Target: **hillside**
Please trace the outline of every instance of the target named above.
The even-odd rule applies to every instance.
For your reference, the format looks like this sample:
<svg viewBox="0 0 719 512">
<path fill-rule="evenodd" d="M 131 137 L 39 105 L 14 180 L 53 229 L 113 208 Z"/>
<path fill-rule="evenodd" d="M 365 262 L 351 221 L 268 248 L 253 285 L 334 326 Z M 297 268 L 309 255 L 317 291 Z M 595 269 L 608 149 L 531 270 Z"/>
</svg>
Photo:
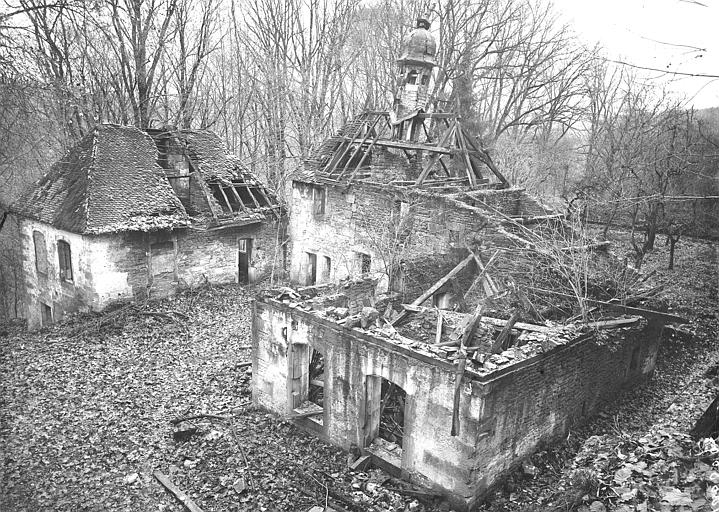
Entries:
<svg viewBox="0 0 719 512">
<path fill-rule="evenodd" d="M 2 403 L 0 408 L 1 480 L 0 511 L 150 510 L 179 511 L 184 509 L 152 476 L 157 469 L 168 476 L 206 512 L 233 510 L 262 511 L 307 511 L 314 505 L 332 505 L 335 510 L 368 511 L 391 510 L 433 511 L 450 509 L 439 499 L 417 500 L 428 496 L 376 471 L 354 473 L 346 465 L 353 457 L 250 405 L 250 348 L 251 290 L 231 286 L 191 289 L 174 298 L 131 305 L 100 315 L 79 315 L 41 332 L 27 333 L 18 325 L 0 326 L 0 373 L 2 377 Z M 626 467 L 647 462 L 642 446 L 654 450 L 653 463 L 673 457 L 697 457 L 696 446 L 683 436 L 718 391 L 713 371 L 719 364 L 717 301 L 717 245 L 689 240 L 680 246 L 675 271 L 666 271 L 665 247 L 659 247 L 648 259 L 647 270 L 658 269 L 654 279 L 668 282 L 662 305 L 693 320 L 693 324 L 673 333 L 662 346 L 655 375 L 650 382 L 617 398 L 596 420 L 571 432 L 566 440 L 537 455 L 489 498 L 485 510 L 545 510 L 584 507 L 594 511 L 627 506 L 671 510 L 665 496 L 676 497 L 676 506 L 710 510 L 713 472 L 687 464 L 647 476 Z M 696 460 L 711 467 L 718 455 L 713 452 Z M 211 414 L 175 424 L 171 420 Z M 577 473 L 587 477 L 578 484 Z M 596 468 L 597 459 L 607 463 Z"/>
</svg>

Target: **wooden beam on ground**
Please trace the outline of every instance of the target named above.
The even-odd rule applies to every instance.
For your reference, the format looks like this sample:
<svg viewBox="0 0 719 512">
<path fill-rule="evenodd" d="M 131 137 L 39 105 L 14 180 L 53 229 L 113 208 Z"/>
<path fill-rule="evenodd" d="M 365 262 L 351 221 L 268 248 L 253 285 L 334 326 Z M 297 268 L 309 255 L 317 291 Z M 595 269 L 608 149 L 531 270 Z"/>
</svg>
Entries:
<svg viewBox="0 0 719 512">
<path fill-rule="evenodd" d="M 513 328 L 515 329 L 533 332 L 546 333 L 552 332 L 551 328 L 545 326 L 526 323 L 519 322 L 515 322 Z M 482 322 L 501 327 L 507 326 L 507 320 L 489 317 L 482 318 Z"/>
<path fill-rule="evenodd" d="M 458 264 L 447 274 L 433 285 L 410 304 L 414 306 L 419 306 L 430 297 L 439 289 L 462 270 L 464 269 L 469 262 L 473 259 L 473 255 L 471 253 Z M 392 325 L 396 325 L 400 320 L 406 317 L 407 312 L 403 311 L 399 316 L 392 321 Z"/>
<path fill-rule="evenodd" d="M 189 496 L 175 485 L 169 478 L 159 471 L 155 471 L 153 474 L 156 479 L 168 490 L 191 512 L 203 512 L 201 508 L 194 503 Z"/>
<path fill-rule="evenodd" d="M 635 324 L 640 321 L 640 317 L 634 317 L 630 318 L 627 318 L 610 320 L 591 322 L 584 324 L 585 327 L 592 329 L 610 329 L 624 327 Z"/>
</svg>

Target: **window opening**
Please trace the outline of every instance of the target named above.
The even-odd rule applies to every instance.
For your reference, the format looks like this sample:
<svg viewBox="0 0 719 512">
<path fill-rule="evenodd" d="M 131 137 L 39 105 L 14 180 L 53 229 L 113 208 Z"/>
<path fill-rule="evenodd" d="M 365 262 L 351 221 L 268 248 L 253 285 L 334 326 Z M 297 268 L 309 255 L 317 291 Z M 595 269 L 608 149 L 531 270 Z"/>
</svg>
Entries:
<svg viewBox="0 0 719 512">
<path fill-rule="evenodd" d="M 322 353 L 313 349 L 307 344 L 291 344 L 290 361 L 291 383 L 290 396 L 291 406 L 296 417 L 308 419 L 319 425 L 323 425 L 324 401 L 324 392 L 325 374 L 324 357 Z"/>
<path fill-rule="evenodd" d="M 383 377 L 371 375 L 366 378 L 365 412 L 365 418 L 363 430 L 363 444 L 371 453 L 398 469 L 402 466 L 402 446 L 405 435 L 405 416 L 407 401 L 407 395 L 401 387 Z"/>
<path fill-rule="evenodd" d="M 331 258 L 327 256 L 326 256 L 324 257 L 323 258 L 324 262 L 323 275 L 323 281 L 327 282 L 328 281 L 330 280 L 331 272 Z"/>
<path fill-rule="evenodd" d="M 313 403 L 323 407 L 324 405 L 325 368 L 325 363 L 323 354 L 320 351 L 310 348 L 309 373 L 308 400 Z"/>
<path fill-rule="evenodd" d="M 362 274 L 369 273 L 371 270 L 371 256 L 367 254 L 363 253 L 359 253 L 360 265 L 360 270 Z"/>
<path fill-rule="evenodd" d="M 307 257 L 306 266 L 306 285 L 310 286 L 316 284 L 317 276 L 317 258 L 315 253 L 306 253 Z"/>
<path fill-rule="evenodd" d="M 429 81 L 429 76 L 427 75 L 423 75 L 421 79 L 421 85 L 427 85 Z"/>
<path fill-rule="evenodd" d="M 407 78 L 407 84 L 413 85 L 416 84 L 417 78 L 417 73 L 414 69 L 408 73 Z"/>
<path fill-rule="evenodd" d="M 40 304 L 41 308 L 41 312 L 42 326 L 51 325 L 53 321 L 52 309 L 50 305 L 41 302 Z"/>
<path fill-rule="evenodd" d="M 313 187 L 313 213 L 316 215 L 321 215 L 325 214 L 326 208 L 326 189 L 323 187 Z"/>
<path fill-rule="evenodd" d="M 238 282 L 241 284 L 248 284 L 250 280 L 249 270 L 250 266 L 252 247 L 252 239 L 247 238 L 238 240 Z"/>
<path fill-rule="evenodd" d="M 381 391 L 381 400 L 378 437 L 395 444 L 401 447 L 404 435 L 404 422 L 406 399 L 406 393 L 403 389 L 392 382 L 382 378 Z"/>
<path fill-rule="evenodd" d="M 71 252 L 70 245 L 65 241 L 61 240 L 57 242 L 59 266 L 60 278 L 67 281 L 73 281 L 73 276 L 71 258 Z"/>
<path fill-rule="evenodd" d="M 47 256 L 47 250 L 44 235 L 38 231 L 33 231 L 33 237 L 35 256 L 36 269 L 39 274 L 47 274 L 48 265 Z"/>
</svg>

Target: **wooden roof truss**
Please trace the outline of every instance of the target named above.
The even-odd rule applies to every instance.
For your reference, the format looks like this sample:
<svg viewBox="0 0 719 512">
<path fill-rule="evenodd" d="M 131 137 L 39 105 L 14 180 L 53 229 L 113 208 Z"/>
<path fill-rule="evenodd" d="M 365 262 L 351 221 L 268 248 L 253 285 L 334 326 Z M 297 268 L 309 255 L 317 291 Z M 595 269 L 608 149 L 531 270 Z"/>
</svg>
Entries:
<svg viewBox="0 0 719 512">
<path fill-rule="evenodd" d="M 339 143 L 330 157 L 320 169 L 319 174 L 325 181 L 334 182 L 351 181 L 366 177 L 366 163 L 374 147 L 386 147 L 401 150 L 409 159 L 414 155 L 428 155 L 422 158 L 422 170 L 415 181 L 394 180 L 393 184 L 408 186 L 467 185 L 473 189 L 490 183 L 490 176 L 503 188 L 510 185 L 494 164 L 489 155 L 461 124 L 461 120 L 453 113 L 418 114 L 414 119 L 415 130 L 422 129 L 417 141 L 401 140 L 394 137 L 396 131 L 390 120 L 389 112 L 366 112 L 345 127 L 344 134 L 338 137 Z M 430 135 L 431 130 L 435 132 L 434 137 Z"/>
</svg>

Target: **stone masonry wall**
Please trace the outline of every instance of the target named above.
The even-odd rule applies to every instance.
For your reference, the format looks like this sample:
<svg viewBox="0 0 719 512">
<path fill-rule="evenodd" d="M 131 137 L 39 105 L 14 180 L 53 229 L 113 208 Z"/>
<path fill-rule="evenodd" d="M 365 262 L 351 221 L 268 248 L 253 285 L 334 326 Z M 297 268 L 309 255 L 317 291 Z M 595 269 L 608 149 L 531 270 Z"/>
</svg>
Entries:
<svg viewBox="0 0 719 512">
<path fill-rule="evenodd" d="M 559 347 L 509 368 L 490 380 L 471 383 L 473 400 L 479 399 L 479 416 L 468 420 L 466 429 L 476 435 L 476 450 L 469 460 L 471 468 L 471 480 L 476 482 L 475 492 L 478 497 L 503 474 L 543 443 L 551 441 L 565 434 L 570 428 L 596 413 L 604 400 L 611 398 L 624 388 L 636 384 L 649 377 L 654 369 L 661 336 L 661 327 L 649 326 L 642 329 L 625 329 L 609 332 L 610 339 L 600 344 L 596 343 L 592 335 Z"/>
<path fill-rule="evenodd" d="M 349 329 L 329 320 L 272 301 L 256 303 L 253 318 L 253 401 L 286 417 L 291 414 L 293 374 L 297 372 L 296 361 L 310 347 L 323 353 L 326 361 L 325 402 L 322 425 L 304 418 L 295 421 L 345 449 L 366 444 L 367 376 L 380 375 L 401 387 L 407 394 L 402 462 L 402 471 L 408 479 L 440 489 L 463 507 L 468 507 L 505 473 L 544 442 L 564 434 L 570 426 L 595 412 L 603 400 L 612 397 L 622 388 L 644 379 L 653 372 L 659 340 L 659 331 L 655 329 L 618 331 L 608 344 L 598 345 L 590 335 L 483 377 L 465 378 L 461 387 L 459 436 L 450 436 L 455 370 L 449 362 L 430 358 L 357 329 Z"/>
<path fill-rule="evenodd" d="M 113 301 L 163 296 L 173 293 L 178 287 L 193 286 L 204 282 L 219 283 L 238 282 L 238 239 L 245 238 L 252 239 L 251 281 L 258 281 L 269 277 L 275 262 L 277 275 L 282 273 L 283 259 L 281 250 L 276 242 L 277 224 L 272 222 L 212 231 L 192 230 L 188 229 L 147 233 L 135 232 L 101 235 L 80 235 L 60 230 L 46 224 L 26 219 L 19 219 L 25 287 L 26 318 L 30 329 L 41 326 L 42 303 L 51 307 L 53 320 L 58 321 L 68 313 L 76 311 L 100 310 Z M 60 279 L 57 244 L 60 239 L 70 244 L 73 277 L 72 281 Z M 48 271 L 40 274 L 36 268 L 33 235 L 34 230 L 43 234 L 47 251 Z M 166 244 L 165 264 L 169 265 L 168 271 L 161 274 L 152 273 L 151 244 Z"/>
<path fill-rule="evenodd" d="M 326 187 L 325 214 L 314 214 L 312 185 L 296 182 L 293 186 L 290 221 L 291 258 L 290 279 L 301 284 L 308 284 L 308 253 L 315 254 L 317 263 L 317 283 L 335 282 L 360 272 L 361 253 L 371 256 L 371 271 L 383 274 L 394 279 L 400 277 L 395 269 L 400 261 L 404 262 L 400 285 L 393 284 L 393 289 L 404 293 L 405 298 L 414 298 L 431 284 L 444 275 L 466 255 L 467 240 L 490 246 L 507 244 L 502 235 L 485 228 L 487 219 L 479 212 L 461 208 L 438 197 L 404 195 L 376 187 L 356 184 L 348 187 Z M 520 208 L 529 208 L 531 201 L 518 189 L 472 193 L 509 216 L 520 215 Z M 330 272 L 325 272 L 328 260 L 330 264 Z"/>
</svg>

